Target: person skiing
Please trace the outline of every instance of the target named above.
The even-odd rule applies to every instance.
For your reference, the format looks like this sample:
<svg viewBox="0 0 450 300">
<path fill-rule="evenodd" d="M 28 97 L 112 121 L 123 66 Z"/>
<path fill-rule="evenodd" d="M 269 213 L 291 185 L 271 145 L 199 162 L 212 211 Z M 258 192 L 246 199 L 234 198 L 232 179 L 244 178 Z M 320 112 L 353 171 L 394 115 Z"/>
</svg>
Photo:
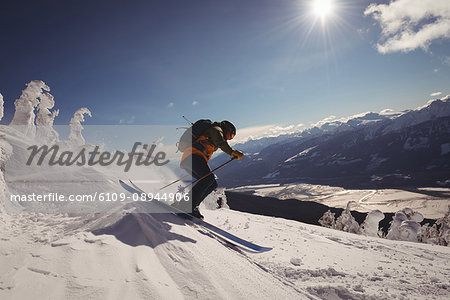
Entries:
<svg viewBox="0 0 450 300">
<path fill-rule="evenodd" d="M 219 148 L 224 152 L 237 159 L 240 159 L 245 155 L 241 152 L 231 148 L 227 141 L 233 139 L 236 134 L 236 127 L 230 122 L 225 120 L 221 122 L 215 122 L 195 139 L 192 140 L 192 144 L 184 150 L 180 163 L 180 167 L 188 172 L 196 179 L 204 178 L 198 181 L 193 187 L 190 193 L 192 204 L 192 215 L 197 218 L 204 219 L 198 208 L 201 202 L 213 191 L 218 187 L 217 183 L 214 175 L 208 166 L 209 160 L 214 152 Z"/>
</svg>

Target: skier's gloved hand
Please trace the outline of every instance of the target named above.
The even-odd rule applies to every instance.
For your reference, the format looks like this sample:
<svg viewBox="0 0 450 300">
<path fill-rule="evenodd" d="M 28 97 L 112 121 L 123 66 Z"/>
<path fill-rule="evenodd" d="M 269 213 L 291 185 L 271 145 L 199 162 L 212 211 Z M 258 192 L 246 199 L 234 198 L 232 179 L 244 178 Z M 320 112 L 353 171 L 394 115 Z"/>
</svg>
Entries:
<svg viewBox="0 0 450 300">
<path fill-rule="evenodd" d="M 242 157 L 245 155 L 243 153 L 237 150 L 233 150 L 231 155 L 237 159 L 239 160 L 243 158 Z"/>
</svg>

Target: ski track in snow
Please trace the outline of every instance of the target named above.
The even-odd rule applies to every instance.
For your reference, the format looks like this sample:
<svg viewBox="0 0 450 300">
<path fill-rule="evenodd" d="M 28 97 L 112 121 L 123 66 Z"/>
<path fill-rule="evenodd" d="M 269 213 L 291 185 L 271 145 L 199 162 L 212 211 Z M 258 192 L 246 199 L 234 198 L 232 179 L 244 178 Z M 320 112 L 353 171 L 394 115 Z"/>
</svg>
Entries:
<svg viewBox="0 0 450 300">
<path fill-rule="evenodd" d="M 364 205 L 376 204 L 380 204 L 380 202 L 367 202 L 367 200 L 373 197 L 377 192 L 377 190 L 368 190 L 369 193 L 366 195 L 360 198 L 358 201 L 359 204 Z"/>
</svg>

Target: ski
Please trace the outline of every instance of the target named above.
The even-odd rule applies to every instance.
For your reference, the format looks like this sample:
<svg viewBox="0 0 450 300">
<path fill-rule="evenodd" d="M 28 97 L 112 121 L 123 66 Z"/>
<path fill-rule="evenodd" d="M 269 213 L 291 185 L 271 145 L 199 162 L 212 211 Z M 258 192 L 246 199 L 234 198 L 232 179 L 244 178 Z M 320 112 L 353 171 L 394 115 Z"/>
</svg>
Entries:
<svg viewBox="0 0 450 300">
<path fill-rule="evenodd" d="M 205 229 L 223 239 L 224 238 L 229 241 L 233 244 L 235 243 L 246 248 L 256 252 L 267 252 L 273 249 L 269 247 L 263 247 L 238 237 L 205 221 L 192 216 L 191 215 L 159 201 L 155 201 L 162 207 L 163 207 L 169 212 L 188 220 L 193 223 Z M 120 185 L 126 190 L 131 193 L 135 193 L 145 195 L 147 194 L 137 186 L 130 180 L 131 185 L 119 180 Z"/>
</svg>

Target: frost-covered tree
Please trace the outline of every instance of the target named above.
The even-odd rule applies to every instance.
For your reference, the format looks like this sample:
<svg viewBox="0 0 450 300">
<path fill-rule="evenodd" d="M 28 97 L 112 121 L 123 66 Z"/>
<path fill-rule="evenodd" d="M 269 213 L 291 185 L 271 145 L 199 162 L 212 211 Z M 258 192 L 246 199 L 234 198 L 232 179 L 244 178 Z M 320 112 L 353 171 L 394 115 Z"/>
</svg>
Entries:
<svg viewBox="0 0 450 300">
<path fill-rule="evenodd" d="M 52 126 L 55 118 L 59 113 L 59 110 L 55 110 L 51 112 L 50 111 L 54 106 L 55 105 L 54 96 L 47 92 L 44 92 L 40 97 L 40 101 L 37 107 L 38 113 L 37 112 L 36 124 L 39 125 L 48 126 Z"/>
<path fill-rule="evenodd" d="M 427 223 L 421 227 L 420 223 L 425 219 L 422 214 L 409 208 L 406 208 L 396 213 L 392 221 L 387 234 L 385 238 L 393 240 L 397 240 L 426 243 L 445 246 L 450 246 L 450 204 L 449 210 L 443 217 L 439 219 L 431 226 Z M 385 215 L 379 210 L 370 211 L 362 225 L 359 228 L 358 224 L 351 214 L 350 210 L 350 206 L 354 201 L 348 203 L 346 208 L 339 217 L 335 221 L 335 214 L 329 210 L 318 220 L 322 226 L 348 232 L 373 236 L 383 237 L 382 231 L 379 228 L 379 222 L 384 219 Z"/>
<path fill-rule="evenodd" d="M 346 208 L 342 213 L 341 216 L 338 217 L 336 221 L 335 228 L 342 231 L 353 233 L 359 233 L 360 231 L 360 227 L 356 220 L 355 219 L 351 214 L 350 209 L 351 204 L 352 204 L 356 203 L 353 201 L 349 201 Z"/>
<path fill-rule="evenodd" d="M 37 107 L 38 112 L 37 113 L 36 121 L 37 129 L 37 133 L 36 137 L 40 142 L 45 143 L 56 143 L 58 140 L 58 133 L 53 129 L 53 125 L 55 117 L 59 115 L 59 110 L 49 111 L 54 107 L 55 103 L 54 98 L 50 93 L 44 92 L 40 97 L 40 101 Z"/>
<path fill-rule="evenodd" d="M 448 211 L 442 218 L 441 218 L 436 221 L 436 223 L 431 226 L 427 223 L 423 225 L 419 233 L 418 238 L 420 242 L 438 245 L 446 246 L 450 246 L 450 205 Z"/>
<path fill-rule="evenodd" d="M 436 222 L 437 225 L 440 225 L 439 234 L 439 245 L 450 246 L 450 204 L 449 207 L 448 211 L 443 218 L 438 219 Z"/>
<path fill-rule="evenodd" d="M 35 122 L 35 115 L 34 111 L 39 103 L 39 98 L 42 94 L 43 90 L 50 91 L 50 89 L 43 81 L 37 80 L 33 80 L 27 84 L 20 97 L 15 102 L 15 111 L 13 119 L 10 124 L 13 125 L 19 125 L 24 134 L 31 137 L 35 137 L 36 130 L 34 122 Z"/>
<path fill-rule="evenodd" d="M 6 199 L 5 194 L 7 187 L 5 180 L 4 174 L 5 174 L 6 163 L 11 155 L 12 155 L 13 149 L 11 145 L 4 139 L 2 139 L 1 134 L 2 134 L 0 131 L 0 215 L 2 215 Z M 1 219 L 0 217 L 0 221 L 1 223 Z"/>
<path fill-rule="evenodd" d="M 391 224 L 387 234 L 386 238 L 395 240 L 400 238 L 400 227 L 402 223 L 402 222 L 408 220 L 406 216 L 403 212 L 404 211 L 398 211 L 394 216 L 393 221 L 392 219 Z"/>
<path fill-rule="evenodd" d="M 424 216 L 419 212 L 412 210 L 414 209 L 408 208 L 404 208 L 402 211 L 404 212 L 408 219 L 409 220 L 415 221 L 419 223 L 423 221 L 424 220 Z"/>
<path fill-rule="evenodd" d="M 405 220 L 407 221 L 403 221 L 400 227 L 400 233 L 399 240 L 409 241 L 414 242 L 418 242 L 418 235 L 421 228 L 421 225 L 417 222 L 413 220 Z"/>
<path fill-rule="evenodd" d="M 85 141 L 82 135 L 83 126 L 80 123 L 85 121 L 84 117 L 84 113 L 92 117 L 92 115 L 88 108 L 79 108 L 74 114 L 70 122 L 70 133 L 69 138 L 71 143 L 75 145 L 84 145 Z"/>
<path fill-rule="evenodd" d="M 335 228 L 336 221 L 335 218 L 335 213 L 334 213 L 329 210 L 328 211 L 324 213 L 324 214 L 318 221 L 321 226 L 329 228 Z"/>
<path fill-rule="evenodd" d="M 433 244 L 439 244 L 439 231 L 436 223 L 431 226 L 429 225 L 431 224 L 427 223 L 422 226 L 422 227 L 419 233 L 418 238 L 419 242 Z"/>
<path fill-rule="evenodd" d="M 386 236 L 387 239 L 396 240 L 401 240 L 417 242 L 419 239 L 419 232 L 421 228 L 420 222 L 422 222 L 424 218 L 422 214 L 418 212 L 416 212 L 409 208 L 406 208 L 397 212 L 394 217 L 390 227 Z"/>
<path fill-rule="evenodd" d="M 3 117 L 3 107 L 4 105 L 3 96 L 0 92 L 0 121 Z"/>
<path fill-rule="evenodd" d="M 367 214 L 365 221 L 361 225 L 360 229 L 361 233 L 367 236 L 381 236 L 379 226 L 379 222 L 385 218 L 385 215 L 379 210 L 374 210 Z"/>
</svg>

